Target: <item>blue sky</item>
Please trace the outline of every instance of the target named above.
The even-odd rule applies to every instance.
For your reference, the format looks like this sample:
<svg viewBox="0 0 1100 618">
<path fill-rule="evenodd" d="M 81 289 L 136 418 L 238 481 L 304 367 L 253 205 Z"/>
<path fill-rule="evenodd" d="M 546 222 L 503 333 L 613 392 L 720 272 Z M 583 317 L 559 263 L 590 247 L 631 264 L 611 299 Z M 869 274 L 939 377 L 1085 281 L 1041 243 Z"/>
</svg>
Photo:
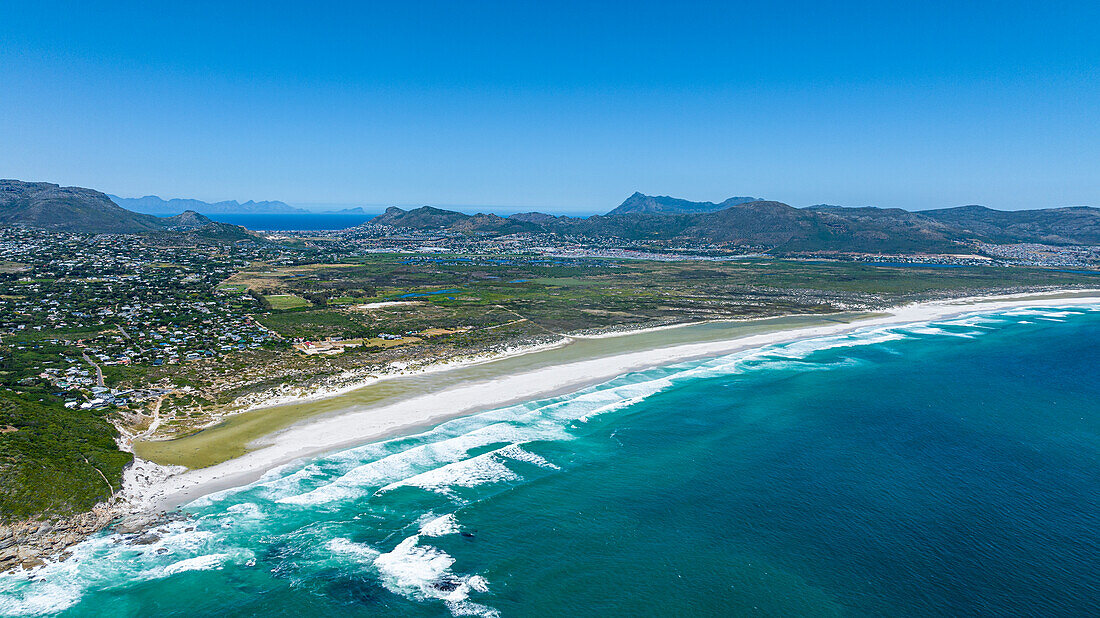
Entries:
<svg viewBox="0 0 1100 618">
<path fill-rule="evenodd" d="M 296 204 L 480 205 L 573 212 L 609 210 L 634 191 L 716 201 L 732 195 L 756 195 L 800 206 L 821 203 L 918 209 L 976 203 L 1004 209 L 1100 204 L 1100 2 L 854 3 L 405 3 L 179 3 L 72 3 L 6 3 L 0 16 L 0 176 L 91 187 L 124 196 L 151 194 L 212 200 L 278 199 Z"/>
</svg>

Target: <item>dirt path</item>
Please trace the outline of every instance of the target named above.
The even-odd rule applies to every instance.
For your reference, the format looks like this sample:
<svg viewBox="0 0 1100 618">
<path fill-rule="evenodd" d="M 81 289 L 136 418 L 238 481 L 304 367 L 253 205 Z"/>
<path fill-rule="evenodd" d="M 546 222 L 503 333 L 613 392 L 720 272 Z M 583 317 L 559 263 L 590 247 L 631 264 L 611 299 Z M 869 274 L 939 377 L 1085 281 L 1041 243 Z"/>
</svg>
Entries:
<svg viewBox="0 0 1100 618">
<path fill-rule="evenodd" d="M 90 463 L 87 458 L 82 456 L 82 459 L 98 473 L 110 489 L 112 496 L 115 494 L 115 489 L 110 482 L 102 472 L 101 470 Z"/>
<path fill-rule="evenodd" d="M 159 413 L 162 404 L 170 394 L 161 395 L 153 405 L 152 410 L 152 414 L 153 418 L 146 430 L 134 436 L 131 440 L 143 439 L 153 435 L 159 427 L 161 420 Z"/>
</svg>

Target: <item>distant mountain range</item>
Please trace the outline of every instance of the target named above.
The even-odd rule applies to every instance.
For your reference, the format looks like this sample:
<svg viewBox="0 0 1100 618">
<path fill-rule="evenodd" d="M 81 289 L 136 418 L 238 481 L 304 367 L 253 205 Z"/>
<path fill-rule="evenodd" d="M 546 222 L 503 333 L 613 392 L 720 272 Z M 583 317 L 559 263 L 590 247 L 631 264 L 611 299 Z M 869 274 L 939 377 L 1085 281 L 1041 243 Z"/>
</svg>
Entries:
<svg viewBox="0 0 1100 618">
<path fill-rule="evenodd" d="M 831 251 L 881 253 L 966 252 L 970 242 L 1067 244 L 1100 245 L 1100 208 L 1073 207 L 1003 212 L 975 205 L 917 212 L 870 207 L 852 208 L 825 205 L 797 208 L 775 201 L 737 197 L 716 204 L 636 193 L 606 215 L 582 218 L 531 212 L 502 217 L 494 214 L 467 214 L 427 206 L 409 210 L 391 207 L 370 223 L 422 230 L 439 230 L 474 235 L 500 235 L 530 232 L 660 242 L 669 247 L 681 243 L 764 249 L 779 254 Z M 0 180 L 0 224 L 66 231 L 104 233 L 150 233 L 176 231 L 217 239 L 261 238 L 242 227 L 215 222 L 193 207 L 167 218 L 126 210 L 98 191 L 49 183 Z M 297 210 L 280 202 L 219 202 L 258 209 L 271 208 L 281 212 L 267 214 L 294 214 L 271 204 Z M 140 197 L 148 207 L 192 206 L 196 200 L 164 200 Z M 363 214 L 362 209 L 346 209 L 339 214 Z"/>
<path fill-rule="evenodd" d="M 127 210 L 114 203 L 106 194 L 90 189 L 75 187 L 61 187 L 53 183 L 12 180 L 0 180 L 0 224 L 6 225 L 71 232 L 106 233 L 150 233 L 183 231 L 202 237 L 226 240 L 234 240 L 259 237 L 240 226 L 216 222 L 193 210 L 187 210 L 169 217 L 159 217 Z"/>
<path fill-rule="evenodd" d="M 967 241 L 999 243 L 1032 242 L 1054 244 L 1100 244 L 1100 208 L 1076 207 L 1018 211 L 999 211 L 979 206 L 970 206 L 917 212 L 869 207 L 851 208 L 823 205 L 799 209 L 779 202 L 737 197 L 718 204 L 636 193 L 606 215 L 577 218 L 526 212 L 503 218 L 492 215 L 471 215 L 429 207 L 407 210 L 391 208 L 370 223 L 427 230 L 445 230 L 466 233 L 501 234 L 529 231 L 582 235 L 595 238 L 614 237 L 637 241 L 712 243 L 730 246 L 763 247 L 779 254 L 823 251 L 900 253 L 919 252 L 968 252 Z"/>
<path fill-rule="evenodd" d="M 364 215 L 368 214 L 360 207 L 348 208 L 337 210 L 317 212 L 295 207 L 280 201 L 249 201 L 242 203 L 234 200 L 211 203 L 193 199 L 175 199 L 166 200 L 154 195 L 137 198 L 125 198 L 108 194 L 109 198 L 121 207 L 134 212 L 162 216 L 170 215 L 189 210 L 208 215 L 235 214 L 262 215 L 302 215 L 321 214 Z"/>
</svg>

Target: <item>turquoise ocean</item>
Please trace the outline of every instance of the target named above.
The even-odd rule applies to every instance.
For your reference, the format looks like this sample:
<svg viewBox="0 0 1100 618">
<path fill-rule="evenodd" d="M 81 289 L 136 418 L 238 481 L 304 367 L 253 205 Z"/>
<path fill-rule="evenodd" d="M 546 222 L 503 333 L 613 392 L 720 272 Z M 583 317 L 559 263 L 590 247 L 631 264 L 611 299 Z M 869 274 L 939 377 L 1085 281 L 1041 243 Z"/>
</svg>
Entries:
<svg viewBox="0 0 1100 618">
<path fill-rule="evenodd" d="M 422 433 L 337 452 L 272 471 L 256 483 L 200 499 L 185 507 L 191 518 L 162 526 L 151 543 L 105 533 L 78 546 L 73 557 L 26 574 L 0 576 L 0 615 L 126 616 L 405 616 L 986 615 L 1097 616 L 1100 604 L 1100 306 L 1014 309 L 825 337 L 633 373 L 576 393 L 451 420 Z"/>
</svg>

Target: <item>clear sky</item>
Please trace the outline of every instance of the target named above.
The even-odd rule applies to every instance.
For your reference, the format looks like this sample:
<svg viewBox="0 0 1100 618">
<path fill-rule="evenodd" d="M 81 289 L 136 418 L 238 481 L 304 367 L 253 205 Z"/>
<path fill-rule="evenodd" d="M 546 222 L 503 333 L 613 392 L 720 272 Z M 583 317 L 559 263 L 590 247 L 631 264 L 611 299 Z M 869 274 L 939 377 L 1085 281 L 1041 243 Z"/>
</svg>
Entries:
<svg viewBox="0 0 1100 618">
<path fill-rule="evenodd" d="M 494 205 L 560 211 L 605 211 L 635 191 L 714 201 L 733 195 L 761 196 L 800 206 L 823 203 L 918 209 L 976 203 L 1003 209 L 1100 204 L 1100 2 L 1082 2 L 650 3 L 639 2 L 244 3 L 97 3 L 5 2 L 0 9 L 0 177 L 85 186 L 129 197 L 150 194 L 211 200 L 277 199 L 296 204 Z"/>
</svg>

